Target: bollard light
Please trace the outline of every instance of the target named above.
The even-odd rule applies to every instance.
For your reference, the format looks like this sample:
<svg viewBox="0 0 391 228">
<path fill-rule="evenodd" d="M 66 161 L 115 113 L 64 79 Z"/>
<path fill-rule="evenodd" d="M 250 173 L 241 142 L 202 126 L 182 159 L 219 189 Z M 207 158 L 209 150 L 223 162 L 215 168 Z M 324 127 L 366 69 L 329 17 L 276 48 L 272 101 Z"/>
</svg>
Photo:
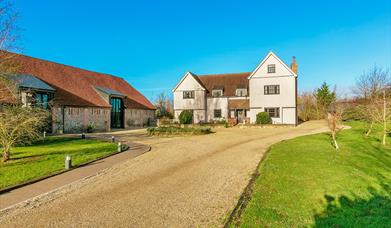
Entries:
<svg viewBox="0 0 391 228">
<path fill-rule="evenodd" d="M 116 151 L 121 152 L 122 152 L 122 146 L 121 142 L 118 142 L 118 150 Z"/>
<path fill-rule="evenodd" d="M 72 159 L 70 155 L 66 155 L 65 160 L 65 170 L 68 170 L 72 168 Z"/>
<path fill-rule="evenodd" d="M 45 140 L 47 132 L 45 130 L 43 133 L 43 137 Z"/>
<path fill-rule="evenodd" d="M 114 144 L 115 141 L 115 137 L 113 136 L 111 136 L 111 139 Z"/>
</svg>

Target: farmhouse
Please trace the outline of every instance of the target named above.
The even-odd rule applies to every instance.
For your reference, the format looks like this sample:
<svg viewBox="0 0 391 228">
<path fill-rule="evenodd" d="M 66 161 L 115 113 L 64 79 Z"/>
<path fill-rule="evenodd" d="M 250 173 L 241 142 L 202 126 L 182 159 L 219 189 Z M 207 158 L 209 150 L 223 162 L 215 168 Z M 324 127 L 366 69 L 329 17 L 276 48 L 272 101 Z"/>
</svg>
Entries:
<svg viewBox="0 0 391 228">
<path fill-rule="evenodd" d="M 260 112 L 267 112 L 271 118 L 274 124 L 297 124 L 297 72 L 298 66 L 294 56 L 291 66 L 289 67 L 271 51 L 252 72 L 248 72 L 232 74 L 199 75 L 189 72 L 185 74 L 177 85 L 173 90 L 174 96 L 174 106 L 175 116 L 177 119 L 183 110 L 191 110 L 193 113 L 193 123 L 206 122 L 211 122 L 224 119 L 232 123 L 255 123 L 256 119 L 256 115 Z"/>
<path fill-rule="evenodd" d="M 19 69 L 17 74 L 9 75 L 9 78 L 16 82 L 19 88 L 19 95 L 24 106 L 38 106 L 42 108 L 50 110 L 52 114 L 52 120 L 49 128 L 53 133 L 60 132 L 70 133 L 75 132 L 80 132 L 89 127 L 97 131 L 108 131 L 115 128 L 126 128 L 136 126 L 142 126 L 150 124 L 154 119 L 154 114 L 155 108 L 146 98 L 123 79 L 111 75 L 94 72 L 22 55 L 16 55 L 13 59 Z"/>
</svg>

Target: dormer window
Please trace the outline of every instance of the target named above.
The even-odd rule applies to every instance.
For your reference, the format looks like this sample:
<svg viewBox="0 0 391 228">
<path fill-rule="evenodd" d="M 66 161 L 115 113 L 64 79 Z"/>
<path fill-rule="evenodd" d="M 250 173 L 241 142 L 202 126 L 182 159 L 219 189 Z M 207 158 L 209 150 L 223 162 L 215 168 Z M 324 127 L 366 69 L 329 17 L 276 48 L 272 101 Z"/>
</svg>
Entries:
<svg viewBox="0 0 391 228">
<path fill-rule="evenodd" d="M 276 72 L 275 65 L 276 64 L 270 64 L 267 66 L 268 72 L 269 73 L 275 73 Z"/>
<path fill-rule="evenodd" d="M 219 89 L 216 89 L 212 90 L 212 96 L 215 97 L 219 97 L 223 96 L 223 90 Z"/>
<path fill-rule="evenodd" d="M 247 89 L 245 88 L 237 88 L 236 91 L 236 96 L 241 97 L 247 96 Z"/>
</svg>

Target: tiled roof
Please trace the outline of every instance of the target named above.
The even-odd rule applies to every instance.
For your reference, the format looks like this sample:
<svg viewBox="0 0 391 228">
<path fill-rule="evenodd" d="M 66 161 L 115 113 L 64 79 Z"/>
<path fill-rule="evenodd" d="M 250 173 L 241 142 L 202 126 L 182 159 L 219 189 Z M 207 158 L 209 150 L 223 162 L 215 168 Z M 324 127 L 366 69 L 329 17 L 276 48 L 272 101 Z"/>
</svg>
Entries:
<svg viewBox="0 0 391 228">
<path fill-rule="evenodd" d="M 109 103 L 103 99 L 101 95 L 94 89 L 97 87 L 105 88 L 117 92 L 126 96 L 124 103 L 128 105 L 127 108 L 148 109 L 154 109 L 154 106 L 146 98 L 123 79 L 121 78 L 106 74 L 99 73 L 86 70 L 35 58 L 22 55 L 16 55 L 14 58 L 15 62 L 20 65 L 20 73 L 24 73 L 33 75 L 53 87 L 56 91 L 55 101 L 60 105 L 82 106 L 103 107 L 110 107 Z"/>
<path fill-rule="evenodd" d="M 206 88 L 208 92 L 207 96 L 212 96 L 212 90 L 216 88 L 223 88 L 223 96 L 235 96 L 236 94 L 236 89 L 239 88 L 247 88 L 247 90 L 249 86 L 249 82 L 248 78 L 252 72 L 244 72 L 246 73 L 224 74 L 201 75 L 197 76 L 197 78 L 201 81 L 202 85 Z"/>
<path fill-rule="evenodd" d="M 229 99 L 228 102 L 228 108 L 231 109 L 249 109 L 249 99 L 238 99 L 232 100 L 234 99 Z"/>
</svg>

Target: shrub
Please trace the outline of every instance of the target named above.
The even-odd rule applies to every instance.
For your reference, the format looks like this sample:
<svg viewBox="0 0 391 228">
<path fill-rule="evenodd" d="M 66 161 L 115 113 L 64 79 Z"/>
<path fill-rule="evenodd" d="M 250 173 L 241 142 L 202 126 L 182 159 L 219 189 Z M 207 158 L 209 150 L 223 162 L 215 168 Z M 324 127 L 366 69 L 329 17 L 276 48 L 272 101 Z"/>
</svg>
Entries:
<svg viewBox="0 0 391 228">
<path fill-rule="evenodd" d="M 256 123 L 259 124 L 271 124 L 272 122 L 272 121 L 268 113 L 264 112 L 261 112 L 257 114 L 256 117 Z"/>
<path fill-rule="evenodd" d="M 172 119 L 171 119 L 167 117 L 163 117 L 159 119 L 159 124 L 162 125 L 169 125 L 173 122 Z"/>
<path fill-rule="evenodd" d="M 345 107 L 342 113 L 342 119 L 343 121 L 356 120 L 365 120 L 365 113 L 366 111 L 364 106 L 359 105 L 357 106 L 353 106 Z"/>
<path fill-rule="evenodd" d="M 171 126 L 172 127 L 160 127 L 148 128 L 147 131 L 149 135 L 199 135 L 212 133 L 211 128 L 209 127 L 196 127 L 192 128 L 188 127 L 183 128 L 179 127 L 175 127 Z"/>
<path fill-rule="evenodd" d="M 179 116 L 179 120 L 181 124 L 191 124 L 193 121 L 193 112 L 190 110 L 185 110 L 181 112 Z"/>
<path fill-rule="evenodd" d="M 89 123 L 86 128 L 86 132 L 88 133 L 92 133 L 95 128 L 95 127 L 94 123 Z"/>
<path fill-rule="evenodd" d="M 212 122 L 215 124 L 225 124 L 227 121 L 226 122 L 225 118 L 221 118 Z"/>
</svg>

